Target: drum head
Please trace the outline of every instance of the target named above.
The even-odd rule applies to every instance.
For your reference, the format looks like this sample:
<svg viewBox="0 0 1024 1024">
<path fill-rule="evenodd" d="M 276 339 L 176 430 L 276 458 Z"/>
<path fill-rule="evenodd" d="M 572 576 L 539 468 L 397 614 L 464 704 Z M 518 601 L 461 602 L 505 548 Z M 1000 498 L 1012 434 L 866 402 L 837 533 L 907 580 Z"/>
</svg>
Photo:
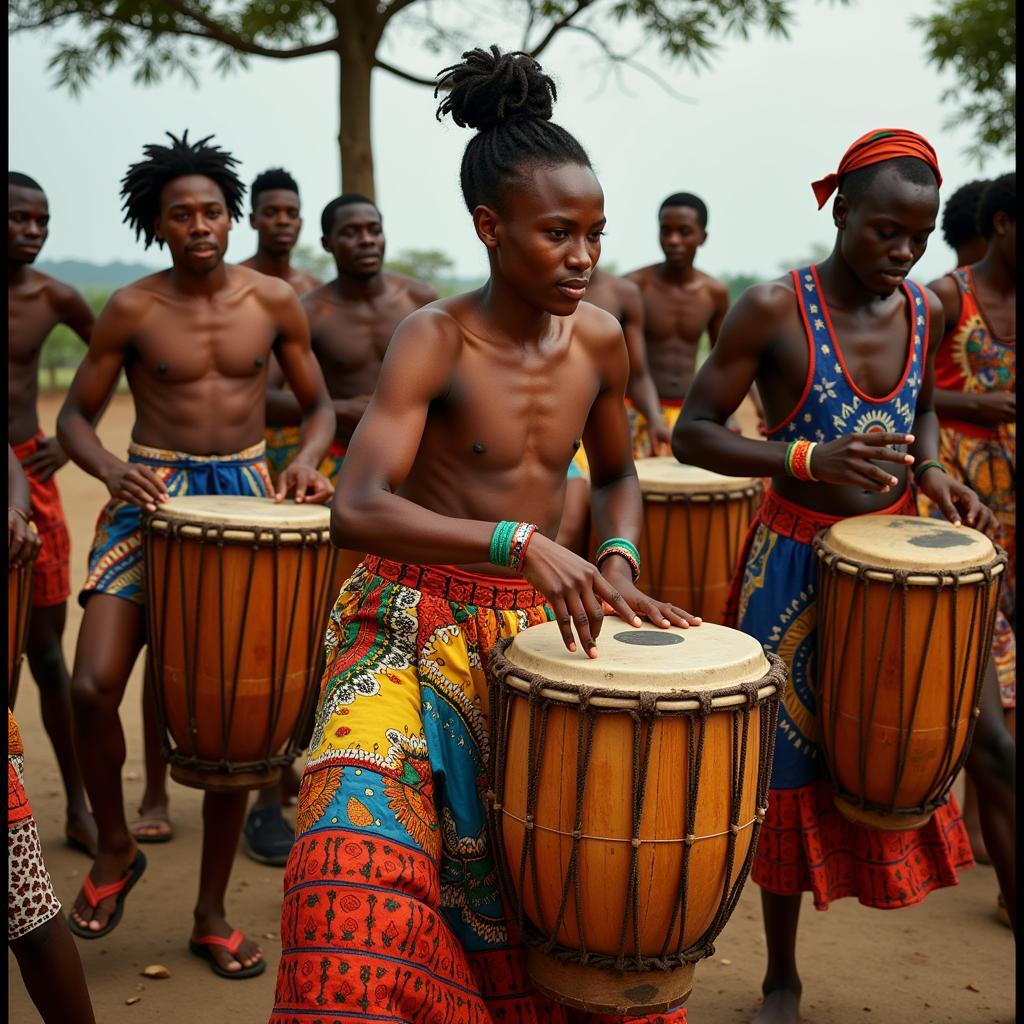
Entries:
<svg viewBox="0 0 1024 1024">
<path fill-rule="evenodd" d="M 636 628 L 615 617 L 606 617 L 598 641 L 598 658 L 590 660 L 580 648 L 575 654 L 566 651 L 557 622 L 547 622 L 519 632 L 504 655 L 513 665 L 556 682 L 635 692 L 653 692 L 663 695 L 678 691 L 713 691 L 743 682 L 760 681 L 769 670 L 769 664 L 758 641 L 742 632 L 709 622 L 686 629 L 671 627 L 665 630 L 648 623 Z"/>
<path fill-rule="evenodd" d="M 330 529 L 330 507 L 324 505 L 298 504 L 291 497 L 278 504 L 270 498 L 224 495 L 188 495 L 171 498 L 159 507 L 153 518 L 239 528 L 259 528 Z"/>
<path fill-rule="evenodd" d="M 681 464 L 674 457 L 653 457 L 640 459 L 635 462 L 638 477 L 642 491 L 670 494 L 713 493 L 728 493 L 746 491 L 759 485 L 756 478 L 724 476 L 695 466 Z"/>
<path fill-rule="evenodd" d="M 907 516 L 867 515 L 844 519 L 830 527 L 822 540 L 827 550 L 845 559 L 884 569 L 915 569 L 924 572 L 955 572 L 987 565 L 996 557 L 996 551 L 991 541 L 982 533 L 966 526 L 956 527 L 945 521 L 927 517 Z"/>
</svg>

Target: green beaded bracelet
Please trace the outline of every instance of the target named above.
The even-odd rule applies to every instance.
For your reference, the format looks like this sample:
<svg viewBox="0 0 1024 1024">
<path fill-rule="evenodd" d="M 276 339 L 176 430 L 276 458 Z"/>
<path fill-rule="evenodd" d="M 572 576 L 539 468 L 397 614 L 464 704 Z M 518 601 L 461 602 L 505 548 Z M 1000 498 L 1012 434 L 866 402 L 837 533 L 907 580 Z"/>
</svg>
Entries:
<svg viewBox="0 0 1024 1024">
<path fill-rule="evenodd" d="M 595 564 L 599 567 L 604 559 L 614 554 L 618 554 L 629 563 L 634 583 L 640 576 L 641 562 L 639 551 L 632 542 L 624 538 L 610 538 L 602 543 L 598 548 L 595 557 Z"/>
<path fill-rule="evenodd" d="M 500 521 L 496 526 L 491 538 L 489 553 L 490 560 L 492 564 L 503 567 L 509 567 L 511 560 L 511 552 L 512 540 L 518 525 L 516 521 Z"/>
<path fill-rule="evenodd" d="M 936 468 L 948 476 L 948 471 L 942 463 L 936 460 L 927 460 L 914 469 L 913 476 L 915 481 L 918 481 L 921 475 L 929 468 Z"/>
</svg>

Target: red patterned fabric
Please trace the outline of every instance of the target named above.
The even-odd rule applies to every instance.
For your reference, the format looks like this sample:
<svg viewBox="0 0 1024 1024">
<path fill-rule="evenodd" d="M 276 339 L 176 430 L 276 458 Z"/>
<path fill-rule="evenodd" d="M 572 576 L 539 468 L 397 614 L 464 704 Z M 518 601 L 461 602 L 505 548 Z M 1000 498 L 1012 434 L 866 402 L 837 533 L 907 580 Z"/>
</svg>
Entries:
<svg viewBox="0 0 1024 1024">
<path fill-rule="evenodd" d="M 41 546 L 33 567 L 32 586 L 32 607 L 49 607 L 64 603 L 70 595 L 69 567 L 70 553 L 70 541 L 55 475 L 43 483 L 26 468 L 31 495 L 31 518 L 41 539 Z M 23 464 L 28 457 L 38 450 L 39 440 L 45 436 L 41 429 L 35 437 L 12 447 L 17 459 Z"/>
<path fill-rule="evenodd" d="M 881 831 L 855 825 L 844 818 L 836 808 L 831 787 L 823 780 L 811 785 L 789 790 L 772 789 L 751 872 L 752 880 L 770 892 L 788 896 L 811 891 L 816 909 L 824 910 L 835 900 L 853 896 L 864 905 L 880 909 L 895 909 L 919 903 L 931 890 L 958 884 L 958 872 L 974 865 L 959 807 L 953 795 L 923 828 L 897 832 Z"/>
</svg>

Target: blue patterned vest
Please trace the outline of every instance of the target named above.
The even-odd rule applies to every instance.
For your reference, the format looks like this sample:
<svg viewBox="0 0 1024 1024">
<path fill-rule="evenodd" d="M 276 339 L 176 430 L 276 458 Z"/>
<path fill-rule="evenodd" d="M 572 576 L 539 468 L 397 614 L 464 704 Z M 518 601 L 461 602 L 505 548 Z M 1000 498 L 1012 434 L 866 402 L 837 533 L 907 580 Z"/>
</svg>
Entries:
<svg viewBox="0 0 1024 1024">
<path fill-rule="evenodd" d="M 808 370 L 803 392 L 796 406 L 786 419 L 767 432 L 770 439 L 786 441 L 804 439 L 826 442 L 851 433 L 892 432 L 910 432 L 914 421 L 916 404 L 922 381 L 929 326 L 929 311 L 921 287 L 912 281 L 904 281 L 902 287 L 911 313 L 908 350 L 901 379 L 893 391 L 882 397 L 869 396 L 851 379 L 822 294 L 816 268 L 812 266 L 791 271 L 808 343 Z"/>
</svg>

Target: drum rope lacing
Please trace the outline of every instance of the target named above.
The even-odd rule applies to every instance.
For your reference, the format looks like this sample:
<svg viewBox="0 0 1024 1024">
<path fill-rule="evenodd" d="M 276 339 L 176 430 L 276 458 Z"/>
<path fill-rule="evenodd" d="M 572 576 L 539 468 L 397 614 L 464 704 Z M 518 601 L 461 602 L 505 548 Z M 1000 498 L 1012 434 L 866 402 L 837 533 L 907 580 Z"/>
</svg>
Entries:
<svg viewBox="0 0 1024 1024">
<path fill-rule="evenodd" d="M 674 968 L 703 959 L 714 952 L 713 941 L 733 911 L 749 872 L 766 806 L 779 705 L 787 675 L 783 661 L 767 651 L 769 672 L 757 681 L 737 684 L 716 693 L 688 692 L 685 697 L 697 701 L 699 711 L 661 711 L 656 694 L 561 684 L 512 664 L 504 655 L 513 638 L 504 638 L 497 643 L 489 659 L 490 698 L 494 724 L 494 758 L 488 766 L 491 786 L 486 795 L 499 880 L 508 904 L 513 907 L 518 930 L 528 944 L 563 961 L 627 972 Z M 592 705 L 594 695 L 630 700 L 638 705 L 630 711 L 633 738 L 631 839 L 614 839 L 632 846 L 626 897 L 616 954 L 587 950 L 584 907 L 579 865 L 581 841 L 595 838 L 582 833 L 584 802 L 597 716 L 621 713 Z M 641 847 L 653 842 L 670 843 L 674 840 L 645 840 L 641 836 L 650 755 L 658 719 L 689 718 L 686 793 L 686 836 L 673 842 L 683 846 L 683 863 L 671 919 L 657 956 L 641 950 L 638 858 Z M 696 821 L 706 725 L 716 697 L 743 694 L 744 704 L 726 709 L 732 721 L 732 771 L 729 796 L 731 826 L 721 836 L 727 837 L 723 890 L 712 920 L 699 937 L 685 946 L 691 855 L 695 842 L 716 836 L 696 836 Z M 568 833 L 538 824 L 535 820 L 548 717 L 553 702 L 542 694 L 544 690 L 570 690 L 577 698 L 576 796 L 572 832 Z M 526 818 L 511 815 L 502 803 L 507 765 L 507 724 L 512 699 L 523 699 L 504 682 L 511 675 L 527 684 L 528 713 Z M 550 927 L 538 898 L 540 871 L 535 839 L 537 832 L 551 832 L 572 840 L 555 921 Z M 759 741 L 762 754 L 753 794 L 756 813 L 752 822 L 739 822 L 746 786 L 746 762 L 751 710 L 759 708 Z M 515 886 L 504 840 L 505 818 L 523 824 L 523 843 Z M 571 895 L 579 947 L 571 948 L 559 944 L 556 937 L 563 926 Z M 739 834 L 750 827 L 752 835 L 742 864 L 733 879 Z M 529 919 L 522 895 L 528 869 L 533 886 L 535 923 Z M 773 692 L 760 699 L 757 694 L 770 682 Z"/>
<path fill-rule="evenodd" d="M 165 537 L 162 600 L 157 602 L 153 572 L 146 572 L 146 606 L 148 661 L 154 682 L 154 697 L 161 728 L 161 752 L 171 764 L 212 776 L 268 771 L 291 763 L 306 745 L 302 741 L 314 714 L 317 695 L 316 683 L 323 660 L 319 634 L 327 615 L 336 549 L 323 553 L 326 571 L 321 559 L 325 530 L 321 527 L 212 524 L 200 521 L 164 519 L 157 513 L 143 517 L 142 532 L 146 566 L 153 565 L 153 536 Z M 217 549 L 217 628 L 220 688 L 220 725 L 222 757 L 215 761 L 172 746 L 164 697 L 164 671 L 161 645 L 169 640 L 167 636 L 172 549 L 176 546 L 178 582 L 188 579 L 183 536 L 200 544 L 195 591 L 202 594 L 206 547 Z M 276 630 L 270 629 L 271 671 L 264 758 L 238 762 L 227 757 L 234 720 L 243 651 L 258 551 L 272 549 L 275 553 L 272 572 L 272 622 L 278 622 L 280 608 L 278 550 L 298 548 L 299 555 L 288 613 L 288 625 L 283 646 L 283 662 L 278 670 L 279 639 Z M 295 617 L 293 613 L 305 585 L 315 587 L 305 641 L 308 650 L 318 652 L 309 658 L 309 670 L 298 715 L 284 750 L 275 754 L 271 746 L 281 718 L 289 655 L 294 637 Z M 250 547 L 232 677 L 228 684 L 225 658 L 227 643 L 224 615 L 225 604 L 223 551 L 225 547 Z M 189 638 L 186 589 L 179 585 L 180 616 L 185 675 L 185 708 L 188 731 L 194 747 L 198 734 L 195 700 L 202 616 L 201 601 L 197 600 Z M 155 616 L 158 607 L 163 611 L 159 627 Z M 159 522 L 164 530 L 154 531 L 154 522 Z M 237 536 L 241 533 L 251 535 L 251 541 Z M 304 565 L 311 559 L 312 565 L 307 574 Z"/>
<path fill-rule="evenodd" d="M 862 810 L 889 816 L 927 816 L 946 803 L 953 783 L 966 762 L 980 710 L 983 674 L 992 643 L 998 594 L 1007 563 L 1006 552 L 997 546 L 995 557 L 985 564 L 959 570 L 891 568 L 882 569 L 889 577 L 885 612 L 869 708 L 865 709 L 866 653 L 869 649 L 869 583 L 878 586 L 879 567 L 827 549 L 824 529 L 813 539 L 813 548 L 820 561 L 821 571 L 832 570 L 838 561 L 854 569 L 855 589 L 850 606 L 860 597 L 859 719 L 857 761 L 858 793 L 851 792 L 838 778 L 834 754 L 840 714 L 840 700 L 833 693 L 827 720 L 818 709 L 823 757 L 834 790 L 845 801 Z M 934 592 L 924 640 L 919 650 L 927 653 L 931 648 L 944 592 L 953 591 L 950 606 L 950 664 L 958 674 L 949 726 L 949 737 L 927 790 L 929 795 L 916 806 L 896 806 L 909 762 L 914 724 L 922 696 L 927 657 L 919 657 L 909 714 L 905 716 L 908 639 L 909 591 L 930 587 Z M 896 768 L 891 800 L 887 803 L 867 799 L 869 735 L 874 722 L 894 601 L 897 597 L 900 628 L 898 702 L 901 724 L 896 741 Z M 829 600 L 830 588 L 819 585 L 819 663 L 817 700 L 822 701 L 821 685 L 838 670 L 828 671 L 837 648 L 838 615 Z M 982 585 L 973 587 L 966 649 L 961 656 L 959 627 L 961 578 L 981 574 Z M 854 617 L 847 616 L 837 666 L 846 666 Z M 956 737 L 967 701 L 972 708 L 966 722 L 966 736 L 955 759 Z M 972 647 L 980 618 L 985 632 L 975 645 L 972 673 Z M 931 583 L 914 582 L 925 576 Z M 973 696 L 967 696 L 973 682 Z"/>
</svg>

